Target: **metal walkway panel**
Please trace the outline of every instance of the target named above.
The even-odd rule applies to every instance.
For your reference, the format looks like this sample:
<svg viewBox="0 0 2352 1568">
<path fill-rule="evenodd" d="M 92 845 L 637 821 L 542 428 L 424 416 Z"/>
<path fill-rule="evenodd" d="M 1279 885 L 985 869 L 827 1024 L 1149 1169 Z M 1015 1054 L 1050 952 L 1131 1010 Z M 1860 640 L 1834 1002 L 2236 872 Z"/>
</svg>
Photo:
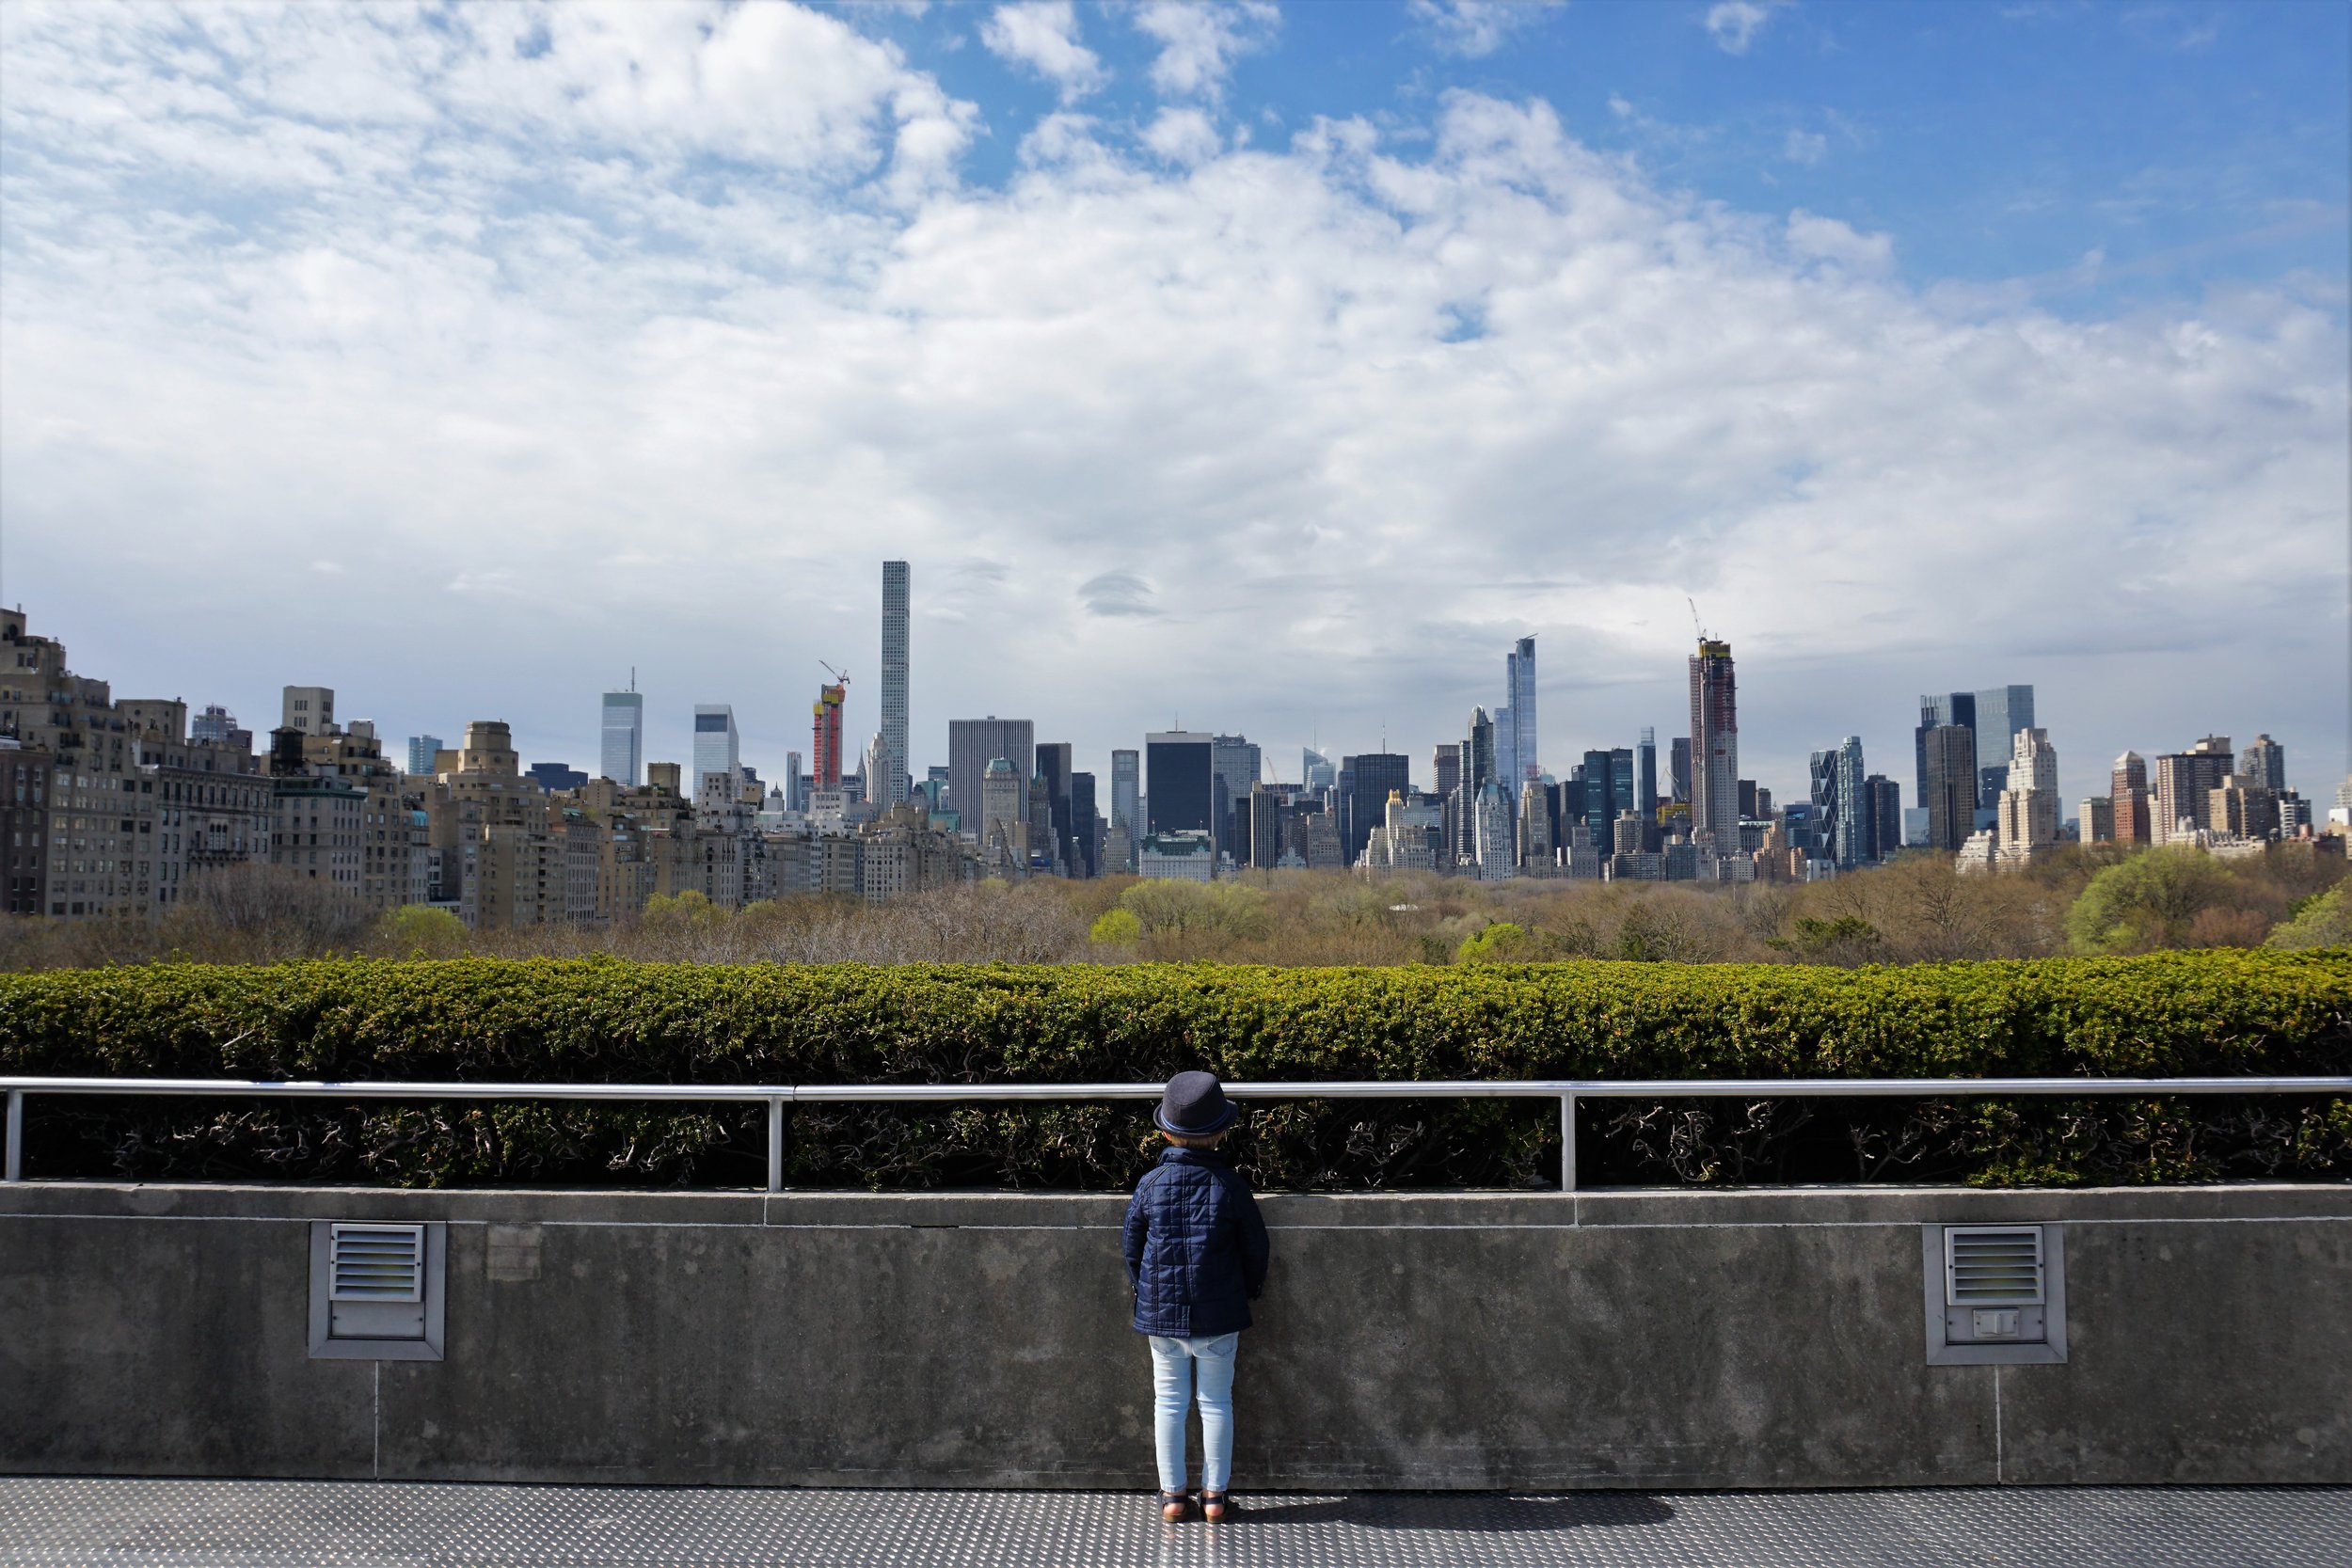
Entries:
<svg viewBox="0 0 2352 1568">
<path fill-rule="evenodd" d="M 2352 1488 L 2079 1488 L 1723 1493 L 1243 1495 L 1237 1516 L 1218 1524 L 1161 1525 L 1151 1494 L 752 1490 L 40 1478 L 0 1480 L 0 1565 L 18 1568 L 973 1568 L 1007 1564 L 1076 1568 L 1772 1568 L 1824 1565 L 2058 1565 L 2078 1568 L 2339 1568 L 2352 1561 Z"/>
</svg>

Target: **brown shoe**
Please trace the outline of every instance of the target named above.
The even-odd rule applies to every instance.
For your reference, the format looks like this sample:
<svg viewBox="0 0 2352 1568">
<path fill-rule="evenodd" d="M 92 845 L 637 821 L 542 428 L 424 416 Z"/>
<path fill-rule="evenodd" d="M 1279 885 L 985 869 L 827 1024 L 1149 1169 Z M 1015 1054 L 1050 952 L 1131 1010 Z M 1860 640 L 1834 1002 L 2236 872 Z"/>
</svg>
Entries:
<svg viewBox="0 0 2352 1568">
<path fill-rule="evenodd" d="M 1184 1521 L 1189 1516 L 1191 1501 L 1189 1494 L 1183 1492 L 1161 1492 L 1160 1496 L 1161 1514 L 1164 1522 L 1172 1524 Z"/>
<path fill-rule="evenodd" d="M 1203 1491 L 1200 1496 L 1204 1521 L 1215 1523 L 1224 1518 L 1232 1505 L 1227 1494 Z"/>
</svg>

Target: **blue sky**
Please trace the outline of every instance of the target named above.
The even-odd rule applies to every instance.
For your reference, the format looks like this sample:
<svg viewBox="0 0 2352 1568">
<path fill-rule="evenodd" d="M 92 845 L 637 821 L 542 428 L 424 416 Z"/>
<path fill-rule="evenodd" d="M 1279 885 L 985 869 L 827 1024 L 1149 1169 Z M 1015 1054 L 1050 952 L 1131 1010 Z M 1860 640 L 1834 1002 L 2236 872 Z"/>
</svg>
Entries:
<svg viewBox="0 0 2352 1568">
<path fill-rule="evenodd" d="M 2299 268 L 2337 280 L 2346 273 L 2347 57 L 2352 55 L 2352 7 L 2305 3 L 2096 5 L 2067 0 L 1903 5 L 1761 5 L 1752 30 L 1708 24 L 1710 4 L 1622 3 L 1505 7 L 1493 50 L 1465 57 L 1429 8 L 1353 0 L 1289 7 L 1233 64 L 1227 97 L 1262 139 L 1278 140 L 1321 115 L 1415 122 L 1447 87 L 1549 102 L 1580 140 L 1636 157 L 1654 177 L 1731 205 L 1793 205 L 1898 236 L 1904 269 L 1922 277 L 2002 285 L 2024 279 L 2054 309 L 2103 312 L 2225 281 L 2265 281 Z M 892 38 L 957 94 L 1032 117 L 1053 111 L 1058 96 L 1036 75 L 977 45 L 983 8 L 963 7 L 897 16 L 858 9 L 861 24 Z M 1152 39 L 1088 7 L 1089 41 L 1113 74 L 1090 110 L 1149 119 Z M 1002 182 L 1014 168 L 1017 141 L 1001 131 L 977 143 L 966 165 L 974 178 Z"/>
<path fill-rule="evenodd" d="M 2324 799 L 2346 771 L 2348 16 L 2345 6 L 1625 4 L 794 6 L 0 7 L 0 589 L 121 692 L 224 702 L 266 725 L 281 683 L 324 683 L 394 736 L 505 718 L 531 759 L 593 757 L 597 691 L 638 669 L 655 757 L 682 756 L 693 703 L 733 702 L 756 767 L 801 749 L 818 659 L 873 666 L 880 559 L 914 562 L 914 761 L 942 760 L 948 718 L 1025 714 L 1092 766 L 1170 718 L 1250 734 L 1287 778 L 1302 743 L 1427 753 L 1500 694 L 1503 650 L 1530 631 L 1543 649 L 1545 761 L 1680 726 L 1690 595 L 1740 657 L 1745 770 L 1786 792 L 1847 733 L 1907 789 L 1917 693 L 2033 681 L 2070 796 L 2094 792 L 2113 755 L 2265 730 L 2287 743 L 2292 780 Z M 875 721 L 861 680 L 849 728 Z"/>
</svg>

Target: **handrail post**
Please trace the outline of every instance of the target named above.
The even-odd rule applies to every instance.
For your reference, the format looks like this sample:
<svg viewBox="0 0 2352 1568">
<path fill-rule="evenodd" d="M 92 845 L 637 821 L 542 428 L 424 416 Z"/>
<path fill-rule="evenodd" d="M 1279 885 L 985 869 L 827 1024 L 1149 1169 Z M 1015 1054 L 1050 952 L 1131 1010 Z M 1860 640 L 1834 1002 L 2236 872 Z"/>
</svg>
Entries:
<svg viewBox="0 0 2352 1568">
<path fill-rule="evenodd" d="M 0 1179 L 8 1182 L 23 1181 L 24 1108 L 24 1089 L 11 1087 L 7 1093 L 5 1169 L 0 1174 Z"/>
<path fill-rule="evenodd" d="M 771 1095 L 768 1100 L 768 1127 L 767 1192 L 773 1194 L 783 1191 L 785 1131 L 785 1098 L 780 1095 Z"/>
<path fill-rule="evenodd" d="M 1573 1193 L 1576 1189 L 1577 1140 L 1576 1135 L 1576 1094 L 1565 1092 L 1561 1097 L 1562 1162 L 1561 1191 Z"/>
</svg>

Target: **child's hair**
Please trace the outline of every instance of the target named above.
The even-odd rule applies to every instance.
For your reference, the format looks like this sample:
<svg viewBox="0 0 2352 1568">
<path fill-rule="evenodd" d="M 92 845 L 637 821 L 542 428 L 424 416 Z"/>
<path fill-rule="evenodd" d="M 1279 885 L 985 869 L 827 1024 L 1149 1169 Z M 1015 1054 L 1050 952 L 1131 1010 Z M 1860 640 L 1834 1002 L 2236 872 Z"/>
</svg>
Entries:
<svg viewBox="0 0 2352 1568">
<path fill-rule="evenodd" d="M 1180 1134 L 1161 1130 L 1162 1138 L 1176 1146 L 1189 1148 L 1214 1148 L 1228 1136 L 1232 1129 L 1228 1127 L 1211 1134 L 1203 1135 Z"/>
</svg>

